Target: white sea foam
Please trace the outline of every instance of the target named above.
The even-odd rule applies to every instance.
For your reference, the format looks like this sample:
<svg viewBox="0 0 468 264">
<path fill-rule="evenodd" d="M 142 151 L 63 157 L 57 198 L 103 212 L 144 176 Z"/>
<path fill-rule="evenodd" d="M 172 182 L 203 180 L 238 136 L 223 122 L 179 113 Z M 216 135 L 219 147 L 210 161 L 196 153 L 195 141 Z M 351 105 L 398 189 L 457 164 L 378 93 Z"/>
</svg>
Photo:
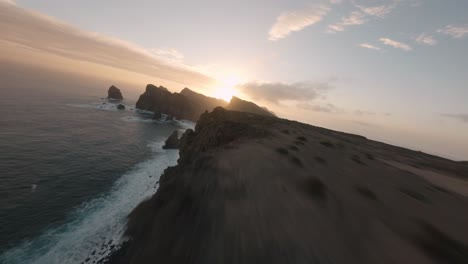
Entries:
<svg viewBox="0 0 468 264">
<path fill-rule="evenodd" d="M 196 124 L 194 122 L 186 120 L 175 120 L 175 124 L 185 131 L 187 129 L 194 129 Z"/>
<path fill-rule="evenodd" d="M 88 103 L 69 103 L 65 106 L 77 108 L 98 109 L 102 110 L 119 111 L 135 111 L 135 108 L 132 106 L 123 104 L 126 108 L 122 110 L 117 109 L 117 106 L 123 103 L 105 102 L 92 102 Z"/>
<path fill-rule="evenodd" d="M 114 247 L 116 247 L 121 243 L 127 216 L 140 202 L 149 197 L 156 191 L 157 183 L 165 168 L 176 164 L 179 153 L 175 150 L 162 150 L 163 138 L 147 145 L 154 151 L 154 158 L 136 165 L 133 169 L 122 176 L 114 185 L 110 193 L 95 199 L 81 206 L 71 214 L 71 221 L 67 224 L 52 230 L 48 231 L 39 237 L 7 252 L 0 256 L 0 263 L 37 263 L 41 264 L 68 263 L 81 263 L 86 260 L 90 263 L 96 262 L 109 255 Z"/>
<path fill-rule="evenodd" d="M 163 124 L 162 122 L 156 121 L 149 118 L 147 118 L 136 116 L 123 116 L 125 117 L 121 117 L 121 120 L 125 122 L 135 122 L 152 123 L 159 123 Z"/>
</svg>

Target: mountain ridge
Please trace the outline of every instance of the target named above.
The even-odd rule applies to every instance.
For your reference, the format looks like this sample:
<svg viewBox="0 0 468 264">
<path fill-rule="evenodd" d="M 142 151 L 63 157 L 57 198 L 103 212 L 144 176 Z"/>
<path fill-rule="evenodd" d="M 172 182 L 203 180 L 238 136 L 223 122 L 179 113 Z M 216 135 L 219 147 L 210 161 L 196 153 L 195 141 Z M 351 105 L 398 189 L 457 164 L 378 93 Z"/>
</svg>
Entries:
<svg viewBox="0 0 468 264">
<path fill-rule="evenodd" d="M 178 119 L 185 119 L 193 121 L 197 121 L 199 119 L 200 115 L 207 111 L 211 111 L 217 107 L 222 107 L 238 111 L 264 115 L 272 115 L 267 109 L 259 106 L 252 102 L 246 101 L 233 96 L 230 103 L 223 100 L 201 94 L 194 91 L 188 88 L 184 88 L 180 93 L 175 92 L 173 93 L 169 91 L 166 87 L 149 84 L 146 87 L 145 91 L 139 98 L 135 106 L 140 109 L 168 114 Z"/>
</svg>

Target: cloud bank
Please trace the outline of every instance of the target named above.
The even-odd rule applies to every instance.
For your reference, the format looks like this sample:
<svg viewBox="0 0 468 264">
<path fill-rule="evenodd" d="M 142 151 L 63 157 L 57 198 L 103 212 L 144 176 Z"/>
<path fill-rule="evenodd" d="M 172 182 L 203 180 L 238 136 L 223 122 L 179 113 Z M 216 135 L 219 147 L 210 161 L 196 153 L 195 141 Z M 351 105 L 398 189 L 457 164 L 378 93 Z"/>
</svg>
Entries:
<svg viewBox="0 0 468 264">
<path fill-rule="evenodd" d="M 333 87 L 329 84 L 324 82 L 301 82 L 289 84 L 281 83 L 249 82 L 236 87 L 239 91 L 245 93 L 254 100 L 265 101 L 275 104 L 288 100 L 300 102 L 305 102 L 313 100 L 323 96 L 328 91 Z"/>
<path fill-rule="evenodd" d="M 307 27 L 317 23 L 323 19 L 325 15 L 329 12 L 330 8 L 324 5 L 318 5 L 301 10 L 289 11 L 283 13 L 277 17 L 276 21 L 269 31 L 269 41 L 275 41 L 284 38 L 293 32 L 302 30 Z"/>
<path fill-rule="evenodd" d="M 17 56 L 26 50 L 42 56 L 57 56 L 69 59 L 77 63 L 87 62 L 154 77 L 178 83 L 182 80 L 184 85 L 199 86 L 204 86 L 215 82 L 215 80 L 194 70 L 190 67 L 182 64 L 171 63 L 157 56 L 168 55 L 181 59 L 182 55 L 174 50 L 164 51 L 159 50 L 153 51 L 145 49 L 133 43 L 95 33 L 82 30 L 40 13 L 19 7 L 9 2 L 0 1 L 0 48 L 4 50 L 11 50 L 15 53 L 11 55 L 4 53 L 1 57 L 14 61 L 20 59 L 27 61 L 26 56 Z"/>
<path fill-rule="evenodd" d="M 346 112 L 342 109 L 338 107 L 333 104 L 329 103 L 325 104 L 318 104 L 304 103 L 300 103 L 296 105 L 299 108 L 310 111 L 325 113 L 334 114 L 338 114 Z"/>
</svg>

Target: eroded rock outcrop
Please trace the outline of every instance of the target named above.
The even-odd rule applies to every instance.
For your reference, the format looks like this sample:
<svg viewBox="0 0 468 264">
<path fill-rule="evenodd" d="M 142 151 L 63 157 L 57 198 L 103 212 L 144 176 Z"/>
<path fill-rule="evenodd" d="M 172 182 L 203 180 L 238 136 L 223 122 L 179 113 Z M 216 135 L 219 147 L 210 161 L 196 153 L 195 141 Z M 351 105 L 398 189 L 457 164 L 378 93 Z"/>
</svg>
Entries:
<svg viewBox="0 0 468 264">
<path fill-rule="evenodd" d="M 176 130 L 171 134 L 165 142 L 165 144 L 163 147 L 163 149 L 178 149 L 180 144 L 180 141 L 178 135 L 178 131 Z"/>
<path fill-rule="evenodd" d="M 229 104 L 226 108 L 226 109 L 236 111 L 253 113 L 266 116 L 275 116 L 273 113 L 266 108 L 265 107 L 261 107 L 252 102 L 246 101 L 234 96 L 231 100 Z"/>
<path fill-rule="evenodd" d="M 193 121 L 197 121 L 202 113 L 213 110 L 216 107 L 223 107 L 230 110 L 253 113 L 268 116 L 274 116 L 274 114 L 267 109 L 259 106 L 251 102 L 240 99 L 236 97 L 232 98 L 229 104 L 226 101 L 206 96 L 189 89 L 185 88 L 179 93 L 172 93 L 166 88 L 162 86 L 157 87 L 151 84 L 148 84 L 144 93 L 139 98 L 137 102 L 136 107 L 140 109 L 163 113 L 178 119 L 185 119 Z"/>
<path fill-rule="evenodd" d="M 120 89 L 113 85 L 108 89 L 108 99 L 124 100 L 121 92 Z"/>
<path fill-rule="evenodd" d="M 145 93 L 140 96 L 135 106 L 140 109 L 164 113 L 177 119 L 185 119 L 195 121 L 197 121 L 200 115 L 205 111 L 211 111 L 214 107 L 218 106 L 221 101 L 217 99 L 205 96 L 194 92 L 186 88 L 180 93 L 172 93 L 162 86 L 157 87 L 149 83 L 146 88 Z"/>
</svg>

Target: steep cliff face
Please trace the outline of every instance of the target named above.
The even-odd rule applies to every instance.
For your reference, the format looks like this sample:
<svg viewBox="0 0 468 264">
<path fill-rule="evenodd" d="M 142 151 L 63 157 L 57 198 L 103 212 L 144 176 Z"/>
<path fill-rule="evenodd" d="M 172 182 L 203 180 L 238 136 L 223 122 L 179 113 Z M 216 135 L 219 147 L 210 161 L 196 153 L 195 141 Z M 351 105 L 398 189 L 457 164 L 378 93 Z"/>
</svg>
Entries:
<svg viewBox="0 0 468 264">
<path fill-rule="evenodd" d="M 253 113 L 268 116 L 275 116 L 265 108 L 260 107 L 253 103 L 248 101 L 242 100 L 236 97 L 232 98 L 229 104 L 223 100 L 210 97 L 195 92 L 185 87 L 180 93 L 172 93 L 162 86 L 158 87 L 148 83 L 145 93 L 141 95 L 135 106 L 140 109 L 164 113 L 179 119 L 186 119 L 194 121 L 197 121 L 201 114 L 207 111 L 211 111 L 216 107 L 224 107 L 230 110 Z"/>
<path fill-rule="evenodd" d="M 145 92 L 139 98 L 135 106 L 140 109 L 164 113 L 175 117 L 179 119 L 197 120 L 199 116 L 203 111 L 199 112 L 194 106 L 192 102 L 186 97 L 178 93 L 173 93 L 169 92 L 166 88 L 161 86 L 157 87 L 151 84 L 147 84 Z"/>
<path fill-rule="evenodd" d="M 226 108 L 226 109 L 236 111 L 247 112 L 268 116 L 275 116 L 272 112 L 265 108 L 259 106 L 254 103 L 247 101 L 241 99 L 233 96 L 229 104 Z"/>
<path fill-rule="evenodd" d="M 278 118 L 225 110 L 219 107 L 202 115 L 194 130 L 187 130 L 180 140 L 180 158 L 177 166 L 168 168 L 161 177 L 158 191 L 152 198 L 140 204 L 130 215 L 126 235 L 131 239 L 110 261 L 110 263 L 193 263 L 207 264 L 229 263 L 266 263 L 271 264 L 304 263 L 467 263 L 468 221 L 468 201 L 468 191 L 464 194 L 458 189 L 445 189 L 407 170 L 433 170 L 432 164 L 449 179 L 456 178 L 452 171 L 462 177 L 467 175 L 467 165 L 369 140 L 363 137 L 320 128 Z"/>
<path fill-rule="evenodd" d="M 137 108 L 152 111 L 164 113 L 179 119 L 185 119 L 195 121 L 199 118 L 202 113 L 206 111 L 210 111 L 217 106 L 224 106 L 227 104 L 225 101 L 205 96 L 195 92 L 185 87 L 180 93 L 170 93 L 164 86 L 157 87 L 148 83 L 145 93 L 141 95 L 136 105 Z"/>
<path fill-rule="evenodd" d="M 228 103 L 227 102 L 223 100 L 210 97 L 204 95 L 193 91 L 188 88 L 185 88 L 179 93 L 185 96 L 200 108 L 204 108 L 209 111 L 210 111 L 216 107 L 220 106 L 222 107 L 226 107 Z"/>
</svg>

